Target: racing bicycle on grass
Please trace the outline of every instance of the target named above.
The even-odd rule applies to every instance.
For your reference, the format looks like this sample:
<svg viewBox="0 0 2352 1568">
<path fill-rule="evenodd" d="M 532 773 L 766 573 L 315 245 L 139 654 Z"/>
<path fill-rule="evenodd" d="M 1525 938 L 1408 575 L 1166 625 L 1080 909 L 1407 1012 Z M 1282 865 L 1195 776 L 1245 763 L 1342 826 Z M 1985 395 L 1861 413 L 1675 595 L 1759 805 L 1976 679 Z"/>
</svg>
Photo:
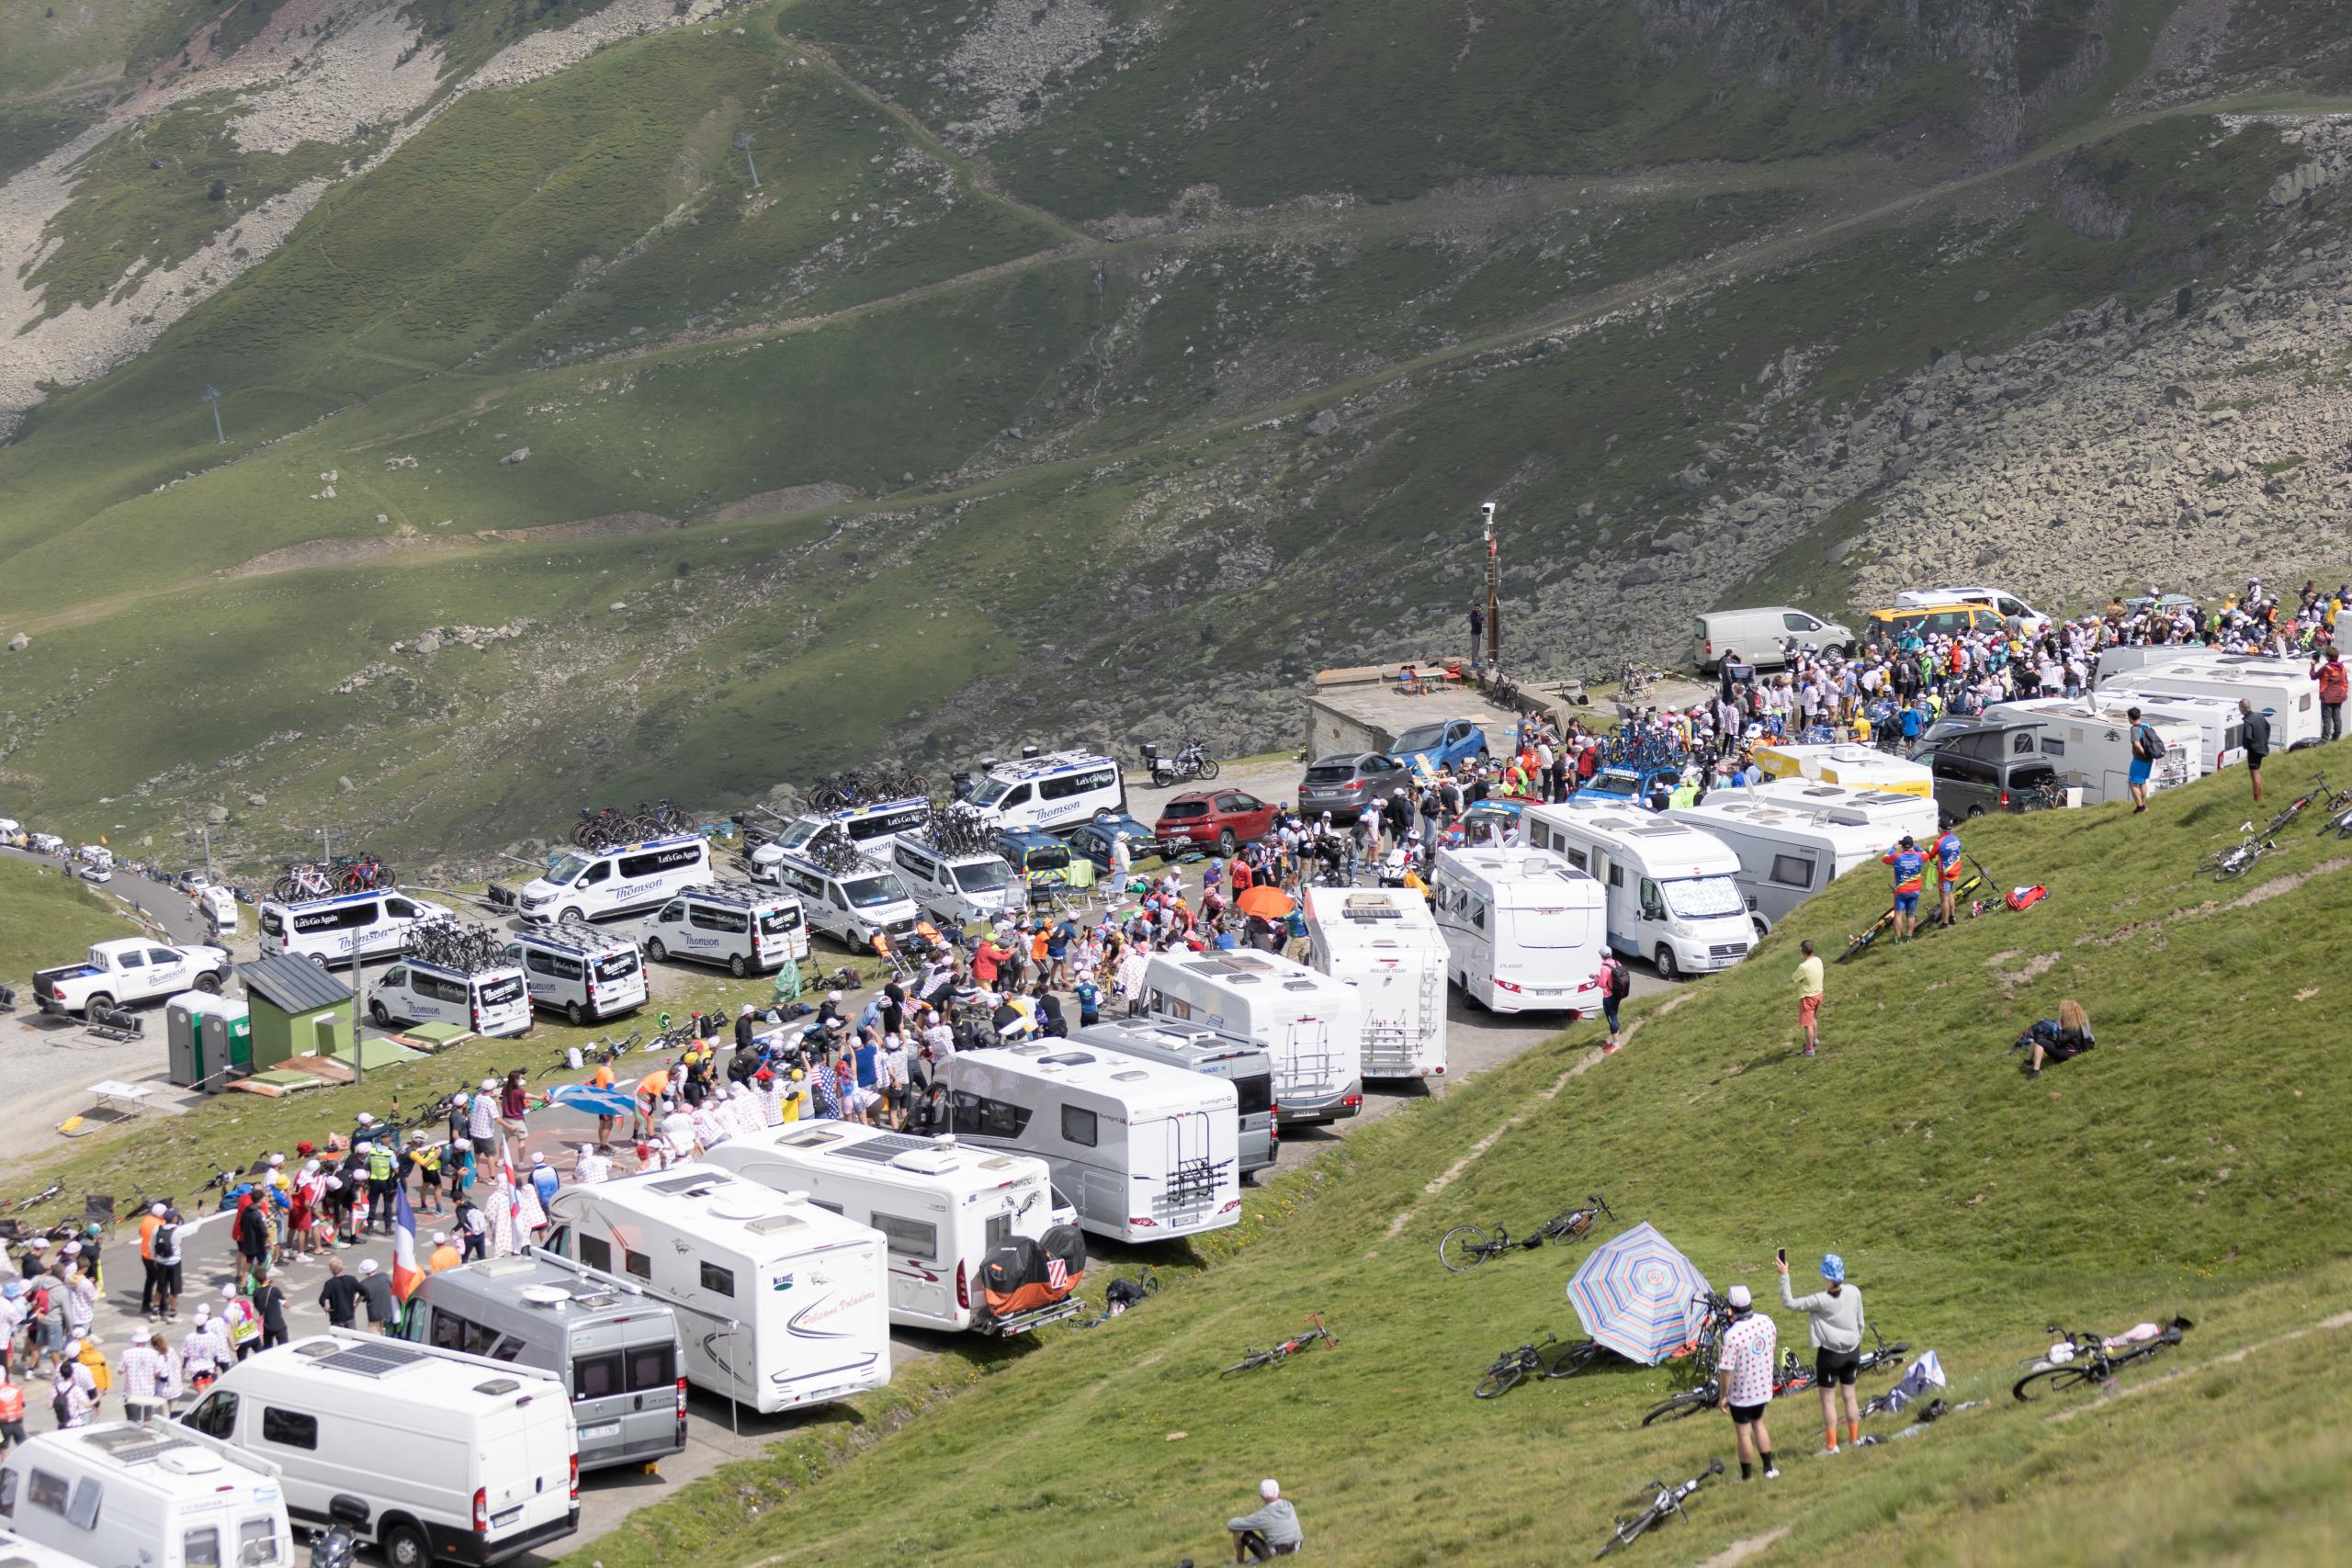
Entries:
<svg viewBox="0 0 2352 1568">
<path fill-rule="evenodd" d="M 2110 1350 L 2103 1336 L 2083 1332 L 2070 1333 L 2054 1325 L 2047 1331 L 2063 1337 L 2061 1344 L 2052 1348 L 2052 1358 L 2064 1357 L 2026 1374 L 2013 1387 L 2013 1397 L 2025 1403 L 2044 1394 L 2066 1393 L 2088 1385 L 2106 1385 L 2120 1369 L 2181 1344 L 2185 1332 L 2194 1326 L 2190 1320 L 2178 1315 L 2154 1338 Z"/>
<path fill-rule="evenodd" d="M 1487 1400 L 1506 1392 L 1531 1374 L 1550 1382 L 1575 1376 L 1597 1361 L 1604 1352 L 1603 1347 L 1589 1339 L 1563 1344 L 1548 1332 L 1544 1341 L 1504 1352 L 1487 1368 L 1474 1389 L 1474 1396 Z"/>
<path fill-rule="evenodd" d="M 1714 1459 L 1703 1475 L 1694 1477 L 1673 1488 L 1656 1479 L 1644 1489 L 1655 1494 L 1649 1506 L 1632 1517 L 1619 1517 L 1613 1524 L 1611 1536 L 1595 1555 L 1601 1558 L 1638 1539 L 1647 1529 L 1670 1516 L 1683 1515 L 1683 1503 L 1698 1490 L 1706 1479 L 1723 1474 L 1724 1467 L 1721 1459 Z"/>
<path fill-rule="evenodd" d="M 1585 1237 L 1600 1216 L 1617 1218 L 1601 1195 L 1590 1193 L 1585 1206 L 1562 1211 L 1530 1235 L 1515 1238 L 1500 1224 L 1490 1234 L 1473 1224 L 1456 1225 L 1444 1234 L 1438 1247 L 1441 1263 L 1448 1271 L 1465 1272 L 1491 1258 L 1516 1249 L 1533 1249 L 1551 1242 L 1565 1243 Z"/>
<path fill-rule="evenodd" d="M 2210 870 L 2216 882 L 2236 878 L 2251 869 L 2258 860 L 2279 848 L 2275 839 L 2266 836 L 2248 837 L 2237 845 L 2211 853 L 2200 868 Z M 2243 830 L 2252 833 L 2252 823 L 2243 824 Z"/>
<path fill-rule="evenodd" d="M 1325 1325 L 1319 1313 L 1306 1314 L 1312 1327 L 1280 1342 L 1267 1351 L 1246 1348 L 1242 1360 L 1222 1370 L 1218 1375 L 1222 1377 L 1286 1361 L 1291 1356 L 1310 1349 L 1319 1341 L 1336 1350 L 1337 1341 Z"/>
<path fill-rule="evenodd" d="M 2290 826 L 2315 802 L 2324 798 L 2327 803 L 2325 809 L 2334 814 L 2352 806 L 2352 793 L 2335 791 L 2327 784 L 2323 774 L 2316 774 L 2306 790 L 2273 817 L 2263 831 L 2264 839 L 2272 838 Z"/>
</svg>

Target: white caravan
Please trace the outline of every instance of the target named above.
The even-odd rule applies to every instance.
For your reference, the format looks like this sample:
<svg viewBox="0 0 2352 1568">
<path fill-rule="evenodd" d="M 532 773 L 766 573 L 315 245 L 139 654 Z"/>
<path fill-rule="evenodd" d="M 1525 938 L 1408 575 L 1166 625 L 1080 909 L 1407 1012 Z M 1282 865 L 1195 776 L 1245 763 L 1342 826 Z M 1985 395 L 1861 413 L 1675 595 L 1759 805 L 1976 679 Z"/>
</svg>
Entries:
<svg viewBox="0 0 2352 1568">
<path fill-rule="evenodd" d="M 306 958 L 322 966 L 349 963 L 356 953 L 372 954 L 399 951 L 410 928 L 428 920 L 456 918 L 450 908 L 397 891 L 379 890 L 338 895 L 291 903 L 266 901 L 260 908 L 258 947 L 264 955 L 283 953 Z"/>
<path fill-rule="evenodd" d="M 2128 722 L 2128 709 L 2138 706 L 2143 720 L 2159 725 L 2185 725 L 2196 730 L 2199 763 L 2203 774 L 2244 762 L 2243 716 L 2234 699 L 2173 694 L 2143 693 L 2117 687 L 2098 689 L 2074 700 L 2057 699 L 2067 712 L 2098 716 L 2118 725 Z M 1996 704 L 1986 711 L 1989 718 L 2006 718 L 2018 705 Z"/>
<path fill-rule="evenodd" d="M 1797 779 L 1770 780 L 1755 787 L 1712 791 L 1706 800 L 1747 798 L 1755 802 L 1845 822 L 1869 825 L 1880 833 L 1883 843 L 1892 844 L 1906 833 L 1924 844 L 1939 830 L 1939 817 L 1934 800 L 1908 794 Z"/>
<path fill-rule="evenodd" d="M 1705 830 L 1729 847 L 1739 860 L 1737 881 L 1758 937 L 1765 935 L 1789 913 L 1837 877 L 1860 865 L 1875 864 L 1903 832 L 1910 832 L 1924 850 L 1935 838 L 1932 805 L 1911 796 L 1899 797 L 1928 809 L 1927 827 L 1905 826 L 1891 835 L 1883 827 L 1838 819 L 1761 796 L 1761 791 L 1717 790 L 1695 805 L 1669 808 L 1666 818 Z"/>
<path fill-rule="evenodd" d="M 293 1543 L 282 1483 L 274 1464 L 171 1426 L 153 1427 L 116 1421 L 38 1434 L 10 1450 L 0 1471 L 0 1517 L 17 1535 L 70 1562 L 93 1564 L 141 1563 L 141 1568 L 215 1568 L 231 1563 L 291 1568 Z"/>
<path fill-rule="evenodd" d="M 1447 950 L 1450 972 L 1466 998 L 1496 1012 L 1565 1011 L 1572 1021 L 1601 1007 L 1598 976 L 1607 930 L 1605 897 L 1594 877 L 1564 864 L 1558 856 L 1533 848 L 1508 846 L 1440 852 L 1430 871 L 1433 919 Z"/>
<path fill-rule="evenodd" d="M 888 1383 L 890 1376 L 887 1268 L 883 1236 L 865 1226 L 710 1164 L 689 1164 L 561 1190 L 550 1203 L 547 1250 L 635 1280 L 676 1309 L 690 1382 L 766 1414 L 840 1400 Z"/>
<path fill-rule="evenodd" d="M 28 1537 L 6 1529 L 0 1529 L 0 1568 L 91 1568 L 86 1562 L 63 1551 L 41 1544 Z"/>
<path fill-rule="evenodd" d="M 1614 810 L 1576 810 L 1561 806 L 1530 806 L 1521 812 L 1521 832 L 1528 846 L 1550 851 L 1603 885 L 1608 942 L 1621 953 L 1649 958 L 1665 978 L 1732 967 L 1747 955 L 1755 939 L 1738 882 L 1740 860 L 1722 840 L 1687 824 Z"/>
<path fill-rule="evenodd" d="M 954 1134 L 961 1141 L 1039 1156 L 1051 1169 L 1053 1183 L 1076 1205 L 1078 1225 L 1091 1233 L 1128 1242 L 1159 1241 L 1236 1225 L 1239 1217 L 1238 1095 L 1232 1081 L 1059 1041 L 957 1053 L 944 1064 Z"/>
<path fill-rule="evenodd" d="M 1987 715 L 1998 722 L 2041 720 L 2038 736 L 2040 751 L 2067 784 L 2081 786 L 2085 806 L 2129 800 L 2129 773 L 2132 759 L 2132 725 L 2123 709 L 2132 705 L 2128 696 L 2109 714 L 2065 698 L 2029 699 L 1993 705 Z M 2165 747 L 2165 753 L 2152 763 L 2149 783 L 2151 793 L 2185 785 L 2204 775 L 2202 728 L 2156 716 L 2143 709 L 2142 722 L 2147 725 Z M 2112 694 L 2105 701 L 2116 704 Z"/>
<path fill-rule="evenodd" d="M 2318 742 L 2320 717 L 2316 682 L 2304 661 L 2258 659 L 2248 656 L 2212 655 L 2206 659 L 2149 665 L 2101 682 L 2102 693 L 2134 693 L 2160 696 L 2182 695 L 2221 697 L 2233 705 L 2242 698 L 2270 719 L 2272 751 L 2285 751 Z"/>
<path fill-rule="evenodd" d="M 1446 1070 L 1446 984 L 1449 950 L 1426 897 L 1409 889 L 1309 888 L 1306 901 L 1308 966 L 1356 987 L 1363 1007 L 1363 1077 L 1386 1079 L 1442 1077 Z"/>
<path fill-rule="evenodd" d="M 1267 1051 L 1273 1064 L 1278 1125 L 1332 1121 L 1357 1115 L 1362 1108 L 1363 1002 L 1354 987 L 1277 954 L 1246 951 L 1170 952 L 1151 957 L 1145 976 L 1147 1008 L 1153 1016 L 1199 1022 L 1227 1035 L 1255 1043 Z"/>
<path fill-rule="evenodd" d="M 280 1470 L 289 1515 L 316 1529 L 330 1524 L 332 1502 L 348 1496 L 366 1505 L 368 1518 L 356 1533 L 378 1547 L 391 1568 L 418 1568 L 435 1561 L 492 1565 L 575 1532 L 579 1517 L 576 1426 L 565 1382 L 549 1371 L 353 1330 L 332 1330 L 254 1355 L 231 1366 L 181 1421 L 187 1428 L 271 1461 Z"/>
<path fill-rule="evenodd" d="M 993 1324 L 987 1315 L 979 1271 L 994 1249 L 1015 1235 L 1038 1240 L 1053 1221 L 1048 1167 L 1043 1159 L 1001 1149 L 964 1145 L 952 1137 L 919 1137 L 834 1120 L 795 1123 L 729 1138 L 707 1153 L 706 1161 L 780 1191 L 805 1191 L 812 1203 L 871 1226 L 887 1240 L 890 1319 L 894 1324 L 937 1330 L 1023 1331 L 1080 1310 L 1076 1297 L 1068 1297 L 1040 1315 L 1023 1314 L 1015 1325 Z"/>
</svg>

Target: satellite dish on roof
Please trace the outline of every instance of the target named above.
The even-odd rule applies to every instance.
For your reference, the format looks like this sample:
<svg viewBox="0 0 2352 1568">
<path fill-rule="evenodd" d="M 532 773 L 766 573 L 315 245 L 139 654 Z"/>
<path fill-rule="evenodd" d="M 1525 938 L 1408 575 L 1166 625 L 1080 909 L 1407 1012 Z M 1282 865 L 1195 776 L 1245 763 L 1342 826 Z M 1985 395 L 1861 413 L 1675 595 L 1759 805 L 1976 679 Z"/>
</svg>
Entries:
<svg viewBox="0 0 2352 1568">
<path fill-rule="evenodd" d="M 522 1288 L 518 1293 L 522 1300 L 530 1304 L 542 1307 L 553 1307 L 562 1305 L 571 1299 L 568 1292 L 557 1287 L 546 1284 L 531 1284 Z"/>
</svg>

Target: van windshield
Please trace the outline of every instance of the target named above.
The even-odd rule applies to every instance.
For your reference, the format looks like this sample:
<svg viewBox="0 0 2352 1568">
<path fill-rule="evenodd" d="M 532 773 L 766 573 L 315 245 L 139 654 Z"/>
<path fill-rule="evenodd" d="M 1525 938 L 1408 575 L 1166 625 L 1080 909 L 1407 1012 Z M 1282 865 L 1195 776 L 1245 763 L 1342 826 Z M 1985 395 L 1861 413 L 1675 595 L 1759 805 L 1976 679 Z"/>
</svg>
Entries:
<svg viewBox="0 0 2352 1568">
<path fill-rule="evenodd" d="M 1638 779 L 1632 774 L 1613 772 L 1602 772 L 1597 773 L 1578 789 L 1580 794 L 1615 796 L 1631 799 L 1638 793 Z"/>
<path fill-rule="evenodd" d="M 956 886 L 963 891 L 969 893 L 990 891 L 1004 887 L 1011 880 L 1010 868 L 1000 859 L 992 858 L 954 867 L 954 875 Z"/>
<path fill-rule="evenodd" d="M 973 803 L 979 807 L 992 807 L 1001 800 L 1012 787 L 1012 782 L 990 776 L 979 785 L 972 797 Z"/>
<path fill-rule="evenodd" d="M 902 886 L 895 876 L 888 874 L 879 874 L 845 880 L 842 886 L 853 908 L 867 908 L 891 903 L 907 901 L 908 897 Z"/>
<path fill-rule="evenodd" d="M 1744 914 L 1745 903 L 1732 877 L 1718 875 L 1666 880 L 1658 885 L 1670 913 L 1679 919 L 1692 919 Z"/>
<path fill-rule="evenodd" d="M 566 852 L 558 855 L 549 862 L 545 879 L 557 886 L 568 886 L 587 867 L 588 862 L 579 856 Z"/>
</svg>

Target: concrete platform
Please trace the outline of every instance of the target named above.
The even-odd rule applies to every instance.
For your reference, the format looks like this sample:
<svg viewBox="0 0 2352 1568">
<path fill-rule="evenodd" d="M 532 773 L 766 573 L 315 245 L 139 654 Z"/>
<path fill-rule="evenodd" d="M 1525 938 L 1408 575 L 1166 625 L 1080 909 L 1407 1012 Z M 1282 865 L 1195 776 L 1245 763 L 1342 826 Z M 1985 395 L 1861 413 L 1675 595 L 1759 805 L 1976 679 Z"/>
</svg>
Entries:
<svg viewBox="0 0 2352 1568">
<path fill-rule="evenodd" d="M 1401 733 L 1418 726 L 1463 716 L 1479 723 L 1486 734 L 1490 753 L 1498 757 L 1509 753 L 1521 714 L 1488 702 L 1475 685 L 1452 682 L 1419 696 L 1401 695 L 1396 678 L 1397 665 L 1323 671 L 1301 696 L 1306 716 L 1305 750 L 1309 760 L 1350 752 L 1387 750 Z M 1415 665 L 1421 671 L 1435 669 L 1433 661 Z"/>
</svg>

